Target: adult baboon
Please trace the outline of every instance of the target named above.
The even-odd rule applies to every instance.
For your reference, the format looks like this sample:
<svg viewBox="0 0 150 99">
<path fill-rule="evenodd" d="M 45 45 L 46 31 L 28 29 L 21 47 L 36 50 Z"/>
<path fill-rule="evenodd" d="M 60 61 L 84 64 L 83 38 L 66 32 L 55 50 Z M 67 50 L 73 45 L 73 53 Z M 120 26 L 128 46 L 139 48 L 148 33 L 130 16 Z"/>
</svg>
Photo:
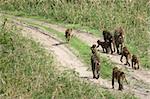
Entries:
<svg viewBox="0 0 150 99">
<path fill-rule="evenodd" d="M 100 64 L 100 59 L 97 54 L 98 53 L 95 53 L 91 55 L 91 65 L 93 74 L 93 78 L 99 79 L 97 78 L 99 78 Z"/>
<path fill-rule="evenodd" d="M 124 40 L 124 32 L 122 28 L 120 27 L 116 29 L 114 33 L 114 38 L 117 51 L 118 54 L 121 54 L 123 46 Z M 119 50 L 119 48 L 120 48 L 120 49 Z"/>
<path fill-rule="evenodd" d="M 72 29 L 71 27 L 71 29 L 67 29 L 65 32 L 65 37 L 67 42 L 69 42 L 71 37 Z"/>
<path fill-rule="evenodd" d="M 139 61 L 136 55 L 132 55 L 131 64 L 132 62 L 132 68 L 136 70 L 137 69 L 139 69 Z M 137 66 L 136 67 L 136 65 L 137 65 Z"/>
<path fill-rule="evenodd" d="M 112 43 L 114 46 L 114 39 L 112 35 L 109 31 L 105 30 L 104 29 L 103 34 L 104 41 L 109 43 L 110 51 L 111 49 L 111 54 L 113 54 L 113 52 L 114 52 L 112 48 Z"/>
<path fill-rule="evenodd" d="M 119 86 L 118 90 L 123 90 L 123 81 L 125 80 L 128 85 L 127 79 L 126 81 L 125 73 L 122 71 L 117 68 L 119 67 L 114 67 L 112 73 L 112 87 L 114 90 L 114 80 L 116 79 L 118 82 Z"/>
<path fill-rule="evenodd" d="M 131 58 L 131 55 L 128 49 L 126 48 L 128 47 L 123 47 L 123 52 L 122 50 L 120 61 L 123 62 L 122 60 L 124 56 L 126 59 L 126 63 L 123 65 L 129 65 L 130 67 L 130 64 L 128 60 Z"/>
</svg>

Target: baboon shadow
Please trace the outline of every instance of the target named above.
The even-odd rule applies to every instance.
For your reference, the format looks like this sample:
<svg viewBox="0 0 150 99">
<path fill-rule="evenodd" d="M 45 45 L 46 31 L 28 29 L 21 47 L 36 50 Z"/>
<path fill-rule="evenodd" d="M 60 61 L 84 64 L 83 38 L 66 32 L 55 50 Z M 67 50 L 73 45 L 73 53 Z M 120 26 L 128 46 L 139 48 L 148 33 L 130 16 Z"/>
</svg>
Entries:
<svg viewBox="0 0 150 99">
<path fill-rule="evenodd" d="M 52 45 L 53 46 L 57 46 L 65 44 L 67 44 L 67 42 L 60 42 Z"/>
<path fill-rule="evenodd" d="M 94 79 L 92 77 L 88 77 L 84 76 L 85 77 L 80 77 L 80 78 L 89 80 L 90 79 Z"/>
</svg>

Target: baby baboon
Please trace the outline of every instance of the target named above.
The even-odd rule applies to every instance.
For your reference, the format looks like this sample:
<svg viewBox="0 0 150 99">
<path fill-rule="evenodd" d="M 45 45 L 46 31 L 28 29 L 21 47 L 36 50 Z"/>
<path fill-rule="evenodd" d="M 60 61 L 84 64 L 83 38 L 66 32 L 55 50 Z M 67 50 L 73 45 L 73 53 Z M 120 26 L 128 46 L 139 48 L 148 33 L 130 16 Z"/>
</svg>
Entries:
<svg viewBox="0 0 150 99">
<path fill-rule="evenodd" d="M 103 50 L 103 52 L 108 53 L 109 46 L 109 42 L 107 42 L 103 41 L 105 42 L 98 40 L 97 43 L 98 44 L 97 48 L 98 48 L 100 44 Z"/>
<path fill-rule="evenodd" d="M 97 52 L 96 44 L 93 44 L 91 48 L 91 50 L 93 54 Z"/>
<path fill-rule="evenodd" d="M 97 54 L 98 53 L 95 53 L 91 55 L 91 65 L 93 74 L 93 78 L 99 79 L 97 78 L 99 78 L 100 64 L 100 60 Z"/>
<path fill-rule="evenodd" d="M 67 29 L 65 32 L 65 37 L 67 42 L 69 42 L 71 37 L 72 29 L 71 27 L 71 29 Z"/>
<path fill-rule="evenodd" d="M 114 41 L 114 40 L 112 35 L 109 31 L 105 30 L 104 29 L 103 34 L 104 41 L 109 43 L 110 51 L 111 49 L 111 54 L 113 54 L 112 45 Z"/>
<path fill-rule="evenodd" d="M 132 55 L 131 64 L 132 62 L 132 68 L 136 70 L 137 69 L 139 69 L 139 61 L 136 55 Z M 136 66 L 137 64 L 137 68 Z"/>
<path fill-rule="evenodd" d="M 125 73 L 118 69 L 118 67 L 114 67 L 113 69 L 112 76 L 112 87 L 114 90 L 114 80 L 116 79 L 118 82 L 119 86 L 118 90 L 122 90 L 123 88 L 123 81 L 125 80 L 128 85 L 127 79 L 126 81 Z"/>
<path fill-rule="evenodd" d="M 126 59 L 126 63 L 123 65 L 129 65 L 130 67 L 130 64 L 128 60 L 131 58 L 131 55 L 128 49 L 126 48 L 128 47 L 123 47 L 123 49 L 121 55 L 120 61 L 123 62 L 122 59 L 123 59 L 123 55 Z"/>
</svg>

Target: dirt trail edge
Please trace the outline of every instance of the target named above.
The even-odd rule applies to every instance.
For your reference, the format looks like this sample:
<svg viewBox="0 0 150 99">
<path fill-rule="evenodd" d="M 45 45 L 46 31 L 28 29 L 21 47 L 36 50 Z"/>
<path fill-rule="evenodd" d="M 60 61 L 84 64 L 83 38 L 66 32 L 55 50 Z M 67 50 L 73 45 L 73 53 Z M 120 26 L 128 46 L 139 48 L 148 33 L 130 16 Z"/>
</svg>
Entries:
<svg viewBox="0 0 150 99">
<path fill-rule="evenodd" d="M 74 56 L 70 50 L 69 50 L 63 45 L 55 46 L 58 44 L 63 42 L 58 41 L 60 40 L 55 39 L 55 37 L 48 35 L 48 33 L 42 31 L 37 28 L 28 26 L 23 26 L 22 24 L 23 28 L 23 32 L 22 32 L 25 36 L 30 37 L 31 37 L 35 40 L 41 43 L 44 47 L 46 49 L 51 52 L 53 52 L 56 56 L 57 60 L 64 66 L 68 67 L 72 69 L 75 69 L 75 71 L 79 72 L 79 76 L 82 78 L 89 78 L 88 80 L 93 82 L 96 83 L 100 84 L 100 85 L 105 87 L 111 90 L 111 83 L 107 81 L 102 79 L 96 80 L 90 79 L 92 74 L 91 72 L 87 71 L 87 67 L 85 67 L 83 63 L 78 60 L 78 59 L 75 55 Z M 77 34 L 75 35 L 78 37 L 82 40 L 86 42 L 90 45 L 96 42 L 97 38 L 89 34 L 78 31 L 74 30 L 76 31 L 72 31 Z M 141 88 L 140 89 L 140 85 L 138 89 L 137 87 L 132 89 L 131 87 L 129 88 L 124 88 L 129 92 L 133 92 L 142 99 L 149 99 L 150 95 L 149 96 L 149 91 L 145 91 L 145 89 Z M 64 32 L 65 29 L 67 29 L 60 26 L 47 23 L 39 21 L 34 20 L 32 19 L 28 19 L 28 21 L 34 21 L 36 23 L 43 24 L 41 25 L 47 26 L 56 30 L 60 32 Z M 119 56 L 106 55 L 109 57 L 117 57 Z M 118 63 L 118 60 L 115 59 L 117 63 Z M 147 72 L 146 75 L 147 77 Z"/>
</svg>

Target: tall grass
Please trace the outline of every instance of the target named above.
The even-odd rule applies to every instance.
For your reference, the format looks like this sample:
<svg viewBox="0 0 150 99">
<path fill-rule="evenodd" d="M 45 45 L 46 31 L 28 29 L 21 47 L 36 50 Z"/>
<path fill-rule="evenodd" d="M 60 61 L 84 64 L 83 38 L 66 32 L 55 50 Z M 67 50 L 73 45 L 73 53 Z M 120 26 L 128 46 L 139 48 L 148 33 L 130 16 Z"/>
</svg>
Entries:
<svg viewBox="0 0 150 99">
<path fill-rule="evenodd" d="M 30 39 L 25 38 L 21 35 L 19 30 L 14 26 L 13 26 L 7 22 L 7 23 L 3 29 L 2 30 L 2 25 L 3 23 L 1 17 L 0 19 L 0 72 L 0 98 L 3 99 L 15 98 L 40 99 L 47 99 L 51 98 L 62 99 L 68 99 L 72 98 L 73 99 L 81 98 L 91 99 L 91 97 L 106 99 L 106 98 L 110 98 L 114 99 L 119 98 L 126 99 L 124 98 L 134 99 L 135 97 L 128 94 L 121 94 L 121 96 L 117 94 L 115 95 L 108 91 L 86 82 L 78 79 L 78 75 L 74 72 L 70 71 L 65 71 L 58 73 L 58 71 L 56 71 L 56 64 L 54 60 L 52 55 L 48 54 L 38 43 L 36 43 Z"/>
<path fill-rule="evenodd" d="M 149 63 L 150 63 L 148 54 L 148 50 L 150 45 L 148 33 L 148 22 L 147 20 L 150 15 L 150 5 L 149 0 L 96 0 L 39 0 L 22 0 L 24 1 L 16 0 L 1 0 L 0 3 L 0 9 L 2 10 L 17 11 L 21 12 L 22 15 L 28 14 L 29 15 L 36 15 L 41 16 L 45 18 L 52 19 L 59 22 L 63 23 L 72 24 L 78 24 L 81 26 L 87 26 L 93 30 L 94 29 L 101 31 L 97 35 L 101 34 L 103 29 L 105 28 L 112 31 L 118 26 L 122 26 L 124 28 L 126 36 L 126 44 L 129 48 L 133 54 L 138 54 L 144 67 L 150 68 Z"/>
</svg>

